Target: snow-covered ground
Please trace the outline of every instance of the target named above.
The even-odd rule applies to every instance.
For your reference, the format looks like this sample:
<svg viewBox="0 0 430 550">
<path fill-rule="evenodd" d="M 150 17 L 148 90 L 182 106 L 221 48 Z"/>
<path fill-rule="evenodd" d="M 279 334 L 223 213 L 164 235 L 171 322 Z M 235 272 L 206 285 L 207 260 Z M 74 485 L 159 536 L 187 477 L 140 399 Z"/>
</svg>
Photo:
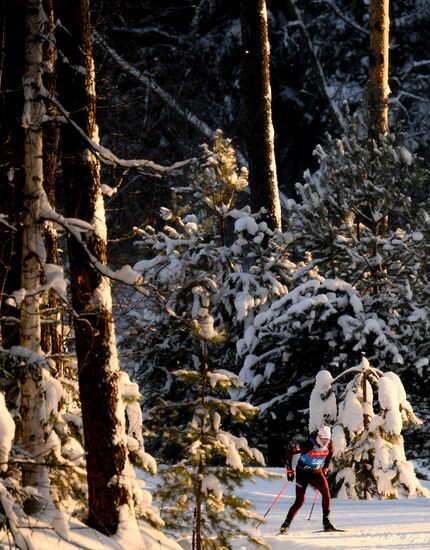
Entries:
<svg viewBox="0 0 430 550">
<path fill-rule="evenodd" d="M 332 499 L 332 519 L 337 528 L 347 529 L 346 532 L 327 533 L 316 532 L 322 528 L 321 497 L 317 498 L 311 521 L 307 519 L 309 515 L 314 495 L 313 489 L 309 487 L 305 504 L 296 517 L 287 535 L 276 536 L 277 531 L 294 499 L 295 485 L 291 482 L 266 518 L 267 522 L 260 527 L 260 532 L 273 550 L 309 550 L 314 549 L 351 550 L 355 549 L 366 550 L 384 549 L 395 550 L 409 550 L 413 549 L 430 550 L 430 499 L 424 498 L 389 500 L 357 501 Z M 254 502 L 258 512 L 263 515 L 269 507 L 282 487 L 285 481 L 279 480 L 257 480 L 255 485 L 248 483 L 240 493 Z M 243 540 L 234 545 L 235 550 L 250 550 L 251 546 Z M 423 485 L 430 490 L 430 481 L 424 481 Z"/>
<path fill-rule="evenodd" d="M 290 483 L 268 515 L 267 520 L 259 529 L 260 533 L 273 550 L 317 550 L 321 548 L 335 550 L 374 550 L 378 549 L 395 550 L 430 550 L 430 499 L 424 498 L 389 500 L 357 501 L 332 499 L 332 519 L 338 528 L 346 529 L 345 532 L 328 533 L 318 532 L 322 528 L 321 497 L 317 498 L 311 521 L 307 520 L 311 508 L 314 495 L 313 488 L 308 488 L 307 501 L 295 519 L 287 535 L 277 536 L 278 529 L 294 499 L 295 484 Z M 73 520 L 68 531 L 58 534 L 50 527 L 36 522 L 31 525 L 20 524 L 20 530 L 26 539 L 20 547 L 37 550 L 67 550 L 77 548 L 84 550 L 181 550 L 180 546 L 165 537 L 156 530 L 144 528 L 141 533 L 144 543 L 134 544 L 132 540 L 125 544 L 102 535 Z M 285 482 L 285 478 L 268 480 L 257 479 L 255 483 L 247 482 L 240 491 L 240 495 L 251 500 L 260 514 L 264 515 Z M 0 550 L 18 547 L 9 544 L 7 534 L 0 530 Z M 251 545 L 245 540 L 238 539 L 233 546 L 235 550 L 251 550 Z M 430 490 L 430 481 L 424 481 L 423 485 Z M 283 469 L 275 470 L 283 474 Z M 151 484 L 147 478 L 149 489 Z"/>
</svg>

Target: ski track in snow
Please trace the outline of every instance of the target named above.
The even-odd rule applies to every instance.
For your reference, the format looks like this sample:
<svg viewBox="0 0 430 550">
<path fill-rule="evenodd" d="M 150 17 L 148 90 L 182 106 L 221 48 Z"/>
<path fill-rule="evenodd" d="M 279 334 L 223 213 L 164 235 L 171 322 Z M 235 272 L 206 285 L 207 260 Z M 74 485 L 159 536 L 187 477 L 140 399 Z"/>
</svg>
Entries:
<svg viewBox="0 0 430 550">
<path fill-rule="evenodd" d="M 313 489 L 309 486 L 305 504 L 296 517 L 287 535 L 275 535 L 294 499 L 295 484 L 291 482 L 267 516 L 266 521 L 258 530 L 273 550 L 310 550 L 314 549 L 351 550 L 430 550 L 430 499 L 421 497 L 410 499 L 359 501 L 332 499 L 331 518 L 336 527 L 348 531 L 331 533 L 316 532 L 322 528 L 321 496 L 317 498 L 311 521 L 307 519 L 309 515 L 314 495 Z M 258 480 L 255 484 L 247 483 L 240 491 L 240 495 L 252 501 L 260 514 L 264 515 L 284 483 L 283 479 L 276 480 Z M 251 550 L 252 546 L 243 539 L 234 545 L 234 550 Z M 424 486 L 430 489 L 430 481 L 423 481 Z M 284 473 L 279 468 L 278 473 Z"/>
</svg>

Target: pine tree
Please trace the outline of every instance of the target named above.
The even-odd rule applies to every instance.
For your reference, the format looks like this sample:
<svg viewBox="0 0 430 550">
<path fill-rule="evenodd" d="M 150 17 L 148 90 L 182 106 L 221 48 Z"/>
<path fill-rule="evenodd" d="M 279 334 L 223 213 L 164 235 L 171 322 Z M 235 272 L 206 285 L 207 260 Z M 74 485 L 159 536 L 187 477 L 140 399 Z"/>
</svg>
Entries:
<svg viewBox="0 0 430 550">
<path fill-rule="evenodd" d="M 388 131 L 388 104 L 389 86 L 388 82 L 389 66 L 389 0 L 371 0 L 370 5 L 370 19 L 369 23 L 370 31 L 369 81 L 368 86 L 369 112 L 369 134 L 374 140 L 379 140 L 381 136 L 386 135 Z"/>
<path fill-rule="evenodd" d="M 88 479 L 89 525 L 108 535 L 116 533 L 121 520 L 133 525 L 136 518 L 125 430 L 125 419 L 119 387 L 119 364 L 117 355 L 110 284 L 108 279 L 95 268 L 88 254 L 82 252 L 82 243 L 70 234 L 68 240 L 72 301 L 74 312 L 74 329 L 78 367 L 79 390 L 82 413 Z M 57 37 L 57 44 L 63 55 L 61 64 L 58 68 L 58 90 L 60 103 L 71 113 L 72 123 L 62 126 L 61 149 L 64 188 L 67 198 L 65 206 L 67 216 L 85 221 L 90 227 L 85 239 L 86 248 L 101 265 L 107 265 L 107 231 L 101 183 L 100 162 L 85 139 L 77 138 L 75 124 L 91 140 L 98 141 L 98 129 L 96 119 L 96 93 L 89 0 L 74 0 L 66 4 L 58 2 L 56 14 L 63 23 Z"/>
<path fill-rule="evenodd" d="M 296 185 L 301 202 L 290 201 L 290 226 L 295 242 L 295 249 L 311 268 L 316 268 L 323 277 L 338 277 L 351 284 L 362 296 L 364 310 L 367 316 L 375 315 L 384 322 L 392 333 L 400 354 L 393 359 L 399 374 L 408 369 L 408 383 L 415 384 L 422 375 L 421 383 L 426 384 L 426 366 L 422 364 L 426 339 L 424 332 L 427 321 L 427 301 L 428 277 L 426 265 L 429 243 L 429 205 L 425 187 L 429 176 L 422 160 L 405 148 L 400 136 L 386 135 L 376 142 L 369 139 L 365 128 L 358 120 L 350 118 L 347 131 L 341 139 L 335 140 L 328 137 L 324 147 L 318 146 L 315 152 L 320 165 L 318 173 L 313 176 L 307 171 L 304 183 Z M 369 355 L 369 359 L 378 368 L 385 368 L 376 357 Z"/>
<path fill-rule="evenodd" d="M 264 459 L 260 451 L 249 446 L 245 438 L 234 434 L 238 424 L 251 419 L 258 410 L 246 403 L 231 400 L 226 394 L 240 384 L 239 378 L 226 369 L 211 369 L 207 362 L 210 355 L 210 349 L 221 336 L 213 329 L 206 299 L 207 293 L 202 289 L 196 289 L 200 306 L 199 317 L 195 320 L 194 327 L 197 346 L 201 345 L 201 351 L 194 354 L 194 368 L 175 371 L 172 375 L 189 389 L 190 395 L 188 399 L 179 402 L 163 400 L 148 413 L 148 422 L 152 429 L 162 430 L 162 435 L 175 450 L 176 459 L 173 464 L 165 466 L 158 471 L 162 481 L 155 494 L 161 502 L 161 514 L 166 523 L 166 529 L 182 533 L 193 532 L 193 548 L 200 549 L 226 550 L 231 548 L 231 538 L 240 534 L 257 545 L 266 546 L 263 540 L 244 527 L 247 522 L 256 523 L 261 518 L 251 510 L 251 502 L 237 496 L 237 490 L 245 480 L 257 475 L 264 477 L 268 474 L 260 467 L 264 465 Z M 233 425 L 232 431 L 226 430 L 223 425 Z M 174 421 L 181 417 L 180 426 Z"/>
<path fill-rule="evenodd" d="M 219 134 L 212 149 L 205 148 L 207 159 L 204 169 L 196 173 L 187 186 L 175 188 L 177 201 L 171 209 L 163 208 L 164 228 L 157 232 L 151 228 L 138 230 L 142 240 L 137 244 L 146 257 L 134 266 L 154 290 L 145 300 L 141 314 L 136 310 L 133 315 L 138 341 L 133 343 L 142 355 L 142 362 L 136 366 L 135 376 L 140 380 L 144 396 L 144 422 L 150 434 L 154 434 L 154 444 L 163 460 L 174 464 L 162 474 L 168 486 L 161 492 L 166 495 L 176 484 L 183 489 L 201 467 L 208 468 L 213 482 L 224 486 L 225 504 L 220 501 L 221 492 L 216 489 L 216 497 L 208 499 L 208 507 L 204 513 L 200 496 L 205 486 L 194 485 L 189 488 L 193 496 L 180 514 L 180 502 L 171 509 L 179 527 L 192 524 L 192 519 L 186 515 L 196 507 L 196 538 L 203 537 L 210 546 L 214 531 L 225 545 L 236 528 L 221 510 L 232 507 L 235 519 L 245 518 L 248 505 L 237 500 L 230 491 L 242 477 L 254 472 L 244 469 L 239 457 L 262 460 L 261 454 L 251 449 L 245 439 L 232 435 L 237 428 L 237 421 L 244 421 L 256 413 L 253 406 L 230 399 L 237 393 L 239 380 L 232 370 L 237 369 L 237 341 L 256 313 L 267 306 L 272 296 L 284 295 L 293 265 L 286 256 L 287 237 L 276 235 L 246 207 L 239 210 L 234 207 L 236 196 L 246 185 L 246 172 L 238 170 L 231 144 Z M 199 455 L 202 438 L 207 446 L 207 456 Z M 220 429 L 221 420 L 229 426 L 229 431 Z"/>
<path fill-rule="evenodd" d="M 294 266 L 287 256 L 288 235 L 273 233 L 257 215 L 252 215 L 248 207 L 235 209 L 236 196 L 246 185 L 246 171 L 238 171 L 232 145 L 219 134 L 212 150 L 206 147 L 207 160 L 203 170 L 198 170 L 187 186 L 175 188 L 176 202 L 172 209 L 163 208 L 166 226 L 158 232 L 151 228 L 138 230 L 143 240 L 137 243 L 145 258 L 136 264 L 135 269 L 140 271 L 146 281 L 157 289 L 158 300 L 144 298 L 142 310 L 135 308 L 131 321 L 135 328 L 123 342 L 122 346 L 130 346 L 141 355 L 141 362 L 135 366 L 134 376 L 139 379 L 144 394 L 144 411 L 152 407 L 156 398 L 161 394 L 167 399 L 178 401 L 187 397 L 189 390 L 186 386 L 179 387 L 171 372 L 181 367 L 194 368 L 192 356 L 195 352 L 195 343 L 188 326 L 192 321 L 189 310 L 189 297 L 194 287 L 202 285 L 211 291 L 211 314 L 216 326 L 223 326 L 227 336 L 217 346 L 212 348 L 210 360 L 213 367 L 237 371 L 241 368 L 237 356 L 237 345 L 256 314 L 267 308 L 272 298 L 285 294 Z M 148 448 L 167 457 L 171 454 L 160 436 Z"/>
<path fill-rule="evenodd" d="M 323 423 L 333 423 L 332 435 L 335 451 L 334 465 L 336 492 L 337 496 L 342 498 L 388 498 L 424 496 L 430 497 L 430 492 L 423 488 L 416 477 L 412 463 L 406 459 L 403 439 L 401 432 L 408 426 L 420 427 L 423 423 L 415 416 L 399 377 L 393 372 L 383 372 L 370 366 L 368 360 L 363 356 L 360 366 L 348 369 L 334 378 L 325 370 L 318 373 L 310 400 L 309 430 L 313 431 Z M 352 379 L 348 382 L 344 381 L 347 376 Z M 339 397 L 336 405 L 335 392 Z"/>
<path fill-rule="evenodd" d="M 245 108 L 246 131 L 251 199 L 253 211 L 257 212 L 262 208 L 266 209 L 263 215 L 271 229 L 282 229 L 281 212 L 275 157 L 274 131 L 272 120 L 272 101 L 270 81 L 270 52 L 267 15 L 266 0 L 241 0 L 241 17 L 242 45 L 244 62 L 243 67 L 243 101 Z"/>
</svg>

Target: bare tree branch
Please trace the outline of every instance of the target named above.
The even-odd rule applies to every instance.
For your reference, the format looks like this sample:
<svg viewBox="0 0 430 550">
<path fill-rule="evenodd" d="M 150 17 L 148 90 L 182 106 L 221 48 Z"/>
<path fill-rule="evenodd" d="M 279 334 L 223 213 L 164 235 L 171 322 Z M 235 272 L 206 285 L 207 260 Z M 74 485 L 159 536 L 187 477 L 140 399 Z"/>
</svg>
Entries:
<svg viewBox="0 0 430 550">
<path fill-rule="evenodd" d="M 350 26 L 366 36 L 369 36 L 369 30 L 361 26 L 352 19 L 346 16 L 342 11 L 336 4 L 335 0 L 325 0 L 325 3 L 335 12 L 337 16 Z"/>
<path fill-rule="evenodd" d="M 103 48 L 114 60 L 120 68 L 146 86 L 153 92 L 159 96 L 167 105 L 183 117 L 187 122 L 193 126 L 205 137 L 212 141 L 214 139 L 216 131 L 211 128 L 188 109 L 180 105 L 172 96 L 156 83 L 151 76 L 140 71 L 131 65 L 110 46 L 107 43 L 100 34 L 94 32 L 95 44 Z M 247 162 L 242 153 L 236 149 L 236 154 L 240 165 L 247 166 Z"/>
<path fill-rule="evenodd" d="M 150 89 L 155 93 L 170 107 L 184 117 L 187 121 L 201 132 L 208 139 L 213 140 L 215 136 L 215 131 L 186 108 L 180 105 L 176 100 L 154 81 L 152 77 L 143 73 L 131 65 L 112 48 L 106 42 L 96 31 L 94 34 L 95 40 L 95 44 L 100 46 L 112 57 L 119 67 L 131 76 L 139 81 Z"/>
<path fill-rule="evenodd" d="M 286 0 L 289 6 L 296 19 L 302 39 L 306 46 L 310 55 L 310 59 L 315 72 L 316 81 L 321 95 L 326 99 L 331 116 L 334 123 L 338 130 L 342 131 L 345 130 L 346 126 L 344 118 L 339 108 L 333 98 L 329 90 L 329 88 L 321 63 L 318 57 L 311 37 L 306 27 L 302 17 L 300 9 L 297 6 L 295 0 Z"/>
</svg>

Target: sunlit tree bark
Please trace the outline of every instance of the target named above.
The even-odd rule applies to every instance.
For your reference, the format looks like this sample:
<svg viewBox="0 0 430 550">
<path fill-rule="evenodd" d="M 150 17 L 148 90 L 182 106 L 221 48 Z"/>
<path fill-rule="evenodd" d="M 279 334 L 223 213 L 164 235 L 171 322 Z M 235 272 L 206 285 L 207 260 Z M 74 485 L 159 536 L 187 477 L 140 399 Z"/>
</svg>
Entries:
<svg viewBox="0 0 430 550">
<path fill-rule="evenodd" d="M 59 124 L 55 118 L 58 113 L 53 103 L 47 103 L 46 109 L 49 120 L 43 124 L 43 153 L 44 187 L 45 192 L 51 205 L 56 206 L 57 167 L 58 160 Z M 60 300 L 54 289 L 49 289 L 43 301 L 42 319 L 42 348 L 45 353 L 53 356 L 58 367 L 61 371 L 61 358 L 64 350 L 61 323 Z M 44 53 L 45 66 L 50 68 L 43 75 L 44 86 L 51 96 L 56 96 L 56 63 L 57 55 L 55 44 L 51 41 L 45 41 L 43 55 Z M 43 229 L 43 236 L 46 252 L 46 263 L 59 265 L 58 242 L 57 232 L 51 222 L 45 222 Z M 49 33 L 54 33 L 55 21 L 53 0 L 43 0 Z"/>
<path fill-rule="evenodd" d="M 389 0 L 371 0 L 370 5 L 370 56 L 369 60 L 370 68 L 368 90 L 369 113 L 370 119 L 369 134 L 374 140 L 388 132 L 388 105 L 389 87 L 388 83 L 389 65 Z"/>
<path fill-rule="evenodd" d="M 272 103 L 270 81 L 270 49 L 268 35 L 267 13 L 265 0 L 241 0 L 242 47 L 244 54 L 243 94 L 247 129 L 247 147 L 249 171 L 249 182 L 251 193 L 251 202 L 254 212 L 265 207 L 266 211 L 264 218 L 272 229 L 281 229 L 281 212 L 274 149 L 274 131 L 272 121 Z"/>
<path fill-rule="evenodd" d="M 112 313 L 110 282 L 96 270 L 85 255 L 80 244 L 70 237 L 69 242 L 70 272 L 72 287 L 72 303 L 76 315 L 74 326 L 75 330 L 80 396 L 82 409 L 89 492 L 89 524 L 105 533 L 112 534 L 118 529 L 120 511 L 124 506 L 128 507 L 129 514 L 134 517 L 132 501 L 125 472 L 128 462 L 124 431 L 125 424 L 118 384 L 119 373 Z M 66 2 L 56 2 L 56 13 L 64 28 L 58 38 L 59 47 L 67 59 L 58 67 L 58 87 L 60 100 L 75 121 L 91 139 L 98 140 L 96 118 L 96 102 L 89 6 L 87 0 L 73 0 Z M 88 148 L 88 144 L 69 126 L 65 126 L 61 135 L 63 173 L 66 195 L 66 210 L 69 217 L 79 218 L 91 223 L 93 230 L 86 233 L 85 240 L 90 251 L 99 261 L 106 263 L 107 255 L 105 214 L 101 189 L 99 162 Z"/>
</svg>

